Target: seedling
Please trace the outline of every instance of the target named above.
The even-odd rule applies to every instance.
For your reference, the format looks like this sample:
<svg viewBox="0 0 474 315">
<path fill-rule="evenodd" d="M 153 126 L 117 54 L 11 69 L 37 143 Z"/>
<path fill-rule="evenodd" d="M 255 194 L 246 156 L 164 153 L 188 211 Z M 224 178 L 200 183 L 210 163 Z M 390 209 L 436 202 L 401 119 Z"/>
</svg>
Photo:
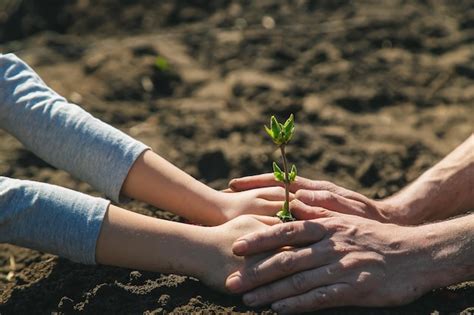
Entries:
<svg viewBox="0 0 474 315">
<path fill-rule="evenodd" d="M 170 67 L 169 63 L 167 59 L 161 56 L 157 56 L 155 60 L 155 64 L 154 64 L 158 71 L 165 72 L 169 70 L 170 68 Z"/>
<path fill-rule="evenodd" d="M 285 191 L 285 201 L 281 209 L 276 215 L 284 222 L 294 221 L 295 220 L 289 208 L 289 187 L 291 182 L 295 181 L 297 174 L 297 170 L 295 165 L 292 165 L 290 170 L 285 151 L 285 147 L 293 137 L 295 128 L 294 125 L 294 117 L 292 113 L 284 124 L 278 122 L 274 115 L 272 116 L 270 122 L 270 127 L 265 126 L 266 131 L 280 150 L 283 162 L 283 172 L 276 162 L 273 162 L 273 172 L 276 180 L 284 183 Z"/>
</svg>

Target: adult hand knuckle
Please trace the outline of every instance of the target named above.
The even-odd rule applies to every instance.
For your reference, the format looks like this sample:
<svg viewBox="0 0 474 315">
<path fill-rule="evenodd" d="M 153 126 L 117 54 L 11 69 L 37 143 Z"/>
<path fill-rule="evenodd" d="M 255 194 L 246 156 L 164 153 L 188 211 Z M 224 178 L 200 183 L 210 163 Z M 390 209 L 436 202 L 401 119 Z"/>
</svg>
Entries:
<svg viewBox="0 0 474 315">
<path fill-rule="evenodd" d="M 313 239 L 316 239 L 320 237 L 324 234 L 325 234 L 323 227 L 317 222 L 311 221 L 307 221 L 305 228 L 306 234 L 307 235 Z"/>
<path fill-rule="evenodd" d="M 324 208 L 319 208 L 320 215 L 324 217 L 329 217 L 334 216 L 333 212 L 330 211 Z"/>
<path fill-rule="evenodd" d="M 313 190 L 301 189 L 296 192 L 296 195 L 300 197 L 305 198 L 307 199 L 309 195 L 310 197 L 313 192 L 314 192 Z"/>
<path fill-rule="evenodd" d="M 284 251 L 279 254 L 278 260 L 278 264 L 282 272 L 289 272 L 293 271 L 295 264 L 295 259 L 294 254 L 288 251 Z"/>
<path fill-rule="evenodd" d="M 334 233 L 334 232 L 343 231 L 346 229 L 346 223 L 344 219 L 342 217 L 338 216 L 332 216 L 334 217 L 330 217 L 326 224 L 325 224 L 328 229 Z"/>
<path fill-rule="evenodd" d="M 300 211 L 307 212 L 308 212 L 309 206 L 309 205 L 300 200 L 295 200 L 294 209 L 296 209 Z"/>
<path fill-rule="evenodd" d="M 302 292 L 306 290 L 307 288 L 307 280 L 305 276 L 301 273 L 296 273 L 298 274 L 294 274 L 291 278 L 291 282 L 292 286 L 296 293 L 297 292 Z"/>
<path fill-rule="evenodd" d="M 259 283 L 261 278 L 261 273 L 258 267 L 253 267 L 249 269 L 247 275 L 249 279 L 252 283 Z"/>
<path fill-rule="evenodd" d="M 299 182 L 301 189 L 312 189 L 313 187 L 313 182 L 315 181 L 306 178 L 300 177 L 298 175 L 297 179 Z"/>
<path fill-rule="evenodd" d="M 338 255 L 342 255 L 343 256 L 351 252 L 352 248 L 346 244 L 344 243 L 338 243 L 340 242 L 336 243 L 335 244 L 333 248 L 334 252 Z"/>
<path fill-rule="evenodd" d="M 327 305 L 330 303 L 331 295 L 329 291 L 325 288 L 320 288 L 322 289 L 315 290 L 312 295 L 312 301 L 317 304 L 320 305 Z"/>
<path fill-rule="evenodd" d="M 357 252 L 347 253 L 346 255 L 340 262 L 341 266 L 346 270 L 354 270 L 364 265 L 364 262 L 363 255 Z"/>
<path fill-rule="evenodd" d="M 273 300 L 274 292 L 271 286 L 263 286 L 265 287 L 261 287 L 256 293 L 255 291 L 256 297 L 256 299 L 262 301 Z"/>
<path fill-rule="evenodd" d="M 328 202 L 336 200 L 335 199 L 335 197 L 333 193 L 329 191 L 319 191 L 317 197 L 322 201 Z"/>
<path fill-rule="evenodd" d="M 333 264 L 326 267 L 325 266 L 325 271 L 327 275 L 335 275 L 340 274 L 341 269 L 337 264 Z"/>
<path fill-rule="evenodd" d="M 260 233 L 255 233 L 246 238 L 249 243 L 256 244 L 261 244 L 266 239 L 265 236 Z"/>
<path fill-rule="evenodd" d="M 286 223 L 288 224 L 281 224 L 279 228 L 279 234 L 283 236 L 288 240 L 292 240 L 296 235 L 299 229 L 297 228 L 297 224 L 291 224 Z"/>
<path fill-rule="evenodd" d="M 296 310 L 302 310 L 307 307 L 308 307 L 308 301 L 304 296 L 300 295 L 295 298 L 293 306 Z"/>
<path fill-rule="evenodd" d="M 317 185 L 319 188 L 320 189 L 330 190 L 333 189 L 336 185 L 331 182 L 322 180 L 324 181 L 317 181 Z"/>
<path fill-rule="evenodd" d="M 304 190 L 298 190 L 295 194 L 296 199 L 300 199 L 304 197 L 306 193 L 306 191 Z"/>
<path fill-rule="evenodd" d="M 289 205 L 291 210 L 293 210 L 298 209 L 298 211 L 301 207 L 301 203 L 298 199 L 294 199 L 290 201 Z"/>
</svg>

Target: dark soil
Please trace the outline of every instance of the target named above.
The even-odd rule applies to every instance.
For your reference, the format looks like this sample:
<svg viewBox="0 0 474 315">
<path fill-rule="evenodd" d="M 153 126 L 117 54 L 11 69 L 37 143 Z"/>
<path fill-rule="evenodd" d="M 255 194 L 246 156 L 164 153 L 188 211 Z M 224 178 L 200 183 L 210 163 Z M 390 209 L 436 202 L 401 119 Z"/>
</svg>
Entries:
<svg viewBox="0 0 474 315">
<path fill-rule="evenodd" d="M 230 178 L 270 171 L 273 151 L 261 127 L 273 112 L 282 119 L 292 112 L 296 115 L 297 133 L 288 155 L 305 177 L 327 179 L 375 198 L 382 198 L 395 192 L 418 176 L 472 133 L 474 124 L 474 4 L 470 1 L 275 1 L 168 1 L 56 0 L 52 1 L 10 0 L 0 2 L 0 52 L 15 52 L 37 70 L 47 83 L 59 92 L 103 120 L 142 140 L 179 167 L 216 188 L 223 189 Z M 85 266 L 39 252 L 8 245 L 0 245 L 0 314 L 42 313 L 104 313 L 123 314 L 209 311 L 216 312 L 271 312 L 268 308 L 252 309 L 242 305 L 240 298 L 217 293 L 193 278 L 97 266 Z M 46 164 L 24 149 L 15 139 L 0 131 L 0 175 L 52 183 L 97 195 L 89 186 Z M 465 283 L 454 287 L 437 290 L 406 306 L 382 309 L 359 308 L 328 310 L 321 314 L 441 314 L 471 314 L 474 309 L 474 283 Z M 148 215 L 174 220 L 178 217 L 138 202 L 131 202 L 126 208 Z M 17 262 L 13 277 L 7 281 L 11 256 Z M 155 67 L 156 56 L 162 56 L 170 66 Z"/>
</svg>

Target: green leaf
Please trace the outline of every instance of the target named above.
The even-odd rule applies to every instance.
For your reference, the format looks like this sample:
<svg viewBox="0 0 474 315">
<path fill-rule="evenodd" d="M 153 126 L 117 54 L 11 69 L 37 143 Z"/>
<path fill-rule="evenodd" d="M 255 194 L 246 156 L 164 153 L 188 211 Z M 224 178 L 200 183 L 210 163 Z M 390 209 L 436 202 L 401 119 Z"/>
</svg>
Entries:
<svg viewBox="0 0 474 315">
<path fill-rule="evenodd" d="M 278 218 L 283 222 L 292 222 L 296 220 L 291 214 L 283 214 L 279 216 L 278 215 L 277 213 Z"/>
<path fill-rule="evenodd" d="M 278 181 L 284 182 L 285 177 L 284 174 L 275 161 L 274 163 L 273 161 L 273 170 L 275 179 Z"/>
<path fill-rule="evenodd" d="M 287 202 L 285 202 L 282 208 L 276 215 L 281 221 L 286 222 L 295 221 L 295 219 L 289 210 L 289 207 Z"/>
<path fill-rule="evenodd" d="M 278 143 L 280 136 L 282 130 L 279 123 L 276 119 L 275 116 L 272 116 L 271 119 L 270 127 L 273 133 L 273 140 Z"/>
<path fill-rule="evenodd" d="M 295 128 L 294 125 L 294 116 L 292 113 L 285 123 L 283 127 L 285 137 L 284 142 L 287 143 L 290 141 L 294 133 Z"/>
<path fill-rule="evenodd" d="M 288 119 L 287 119 L 284 125 L 285 125 L 285 127 L 289 125 L 289 124 L 293 124 L 294 122 L 294 115 L 292 114 L 291 113 Z"/>
<path fill-rule="evenodd" d="M 155 60 L 155 67 L 160 71 L 164 72 L 169 70 L 170 68 L 170 66 L 168 62 L 165 58 L 161 56 L 157 56 Z"/>
<path fill-rule="evenodd" d="M 265 125 L 264 128 L 265 126 L 265 131 L 266 131 L 269 136 L 270 134 L 270 136 L 273 140 L 274 136 L 272 130 Z"/>
<path fill-rule="evenodd" d="M 295 165 L 293 164 L 291 168 L 290 175 L 289 173 L 289 178 L 290 182 L 291 182 L 295 181 L 297 174 L 297 170 Z"/>
</svg>

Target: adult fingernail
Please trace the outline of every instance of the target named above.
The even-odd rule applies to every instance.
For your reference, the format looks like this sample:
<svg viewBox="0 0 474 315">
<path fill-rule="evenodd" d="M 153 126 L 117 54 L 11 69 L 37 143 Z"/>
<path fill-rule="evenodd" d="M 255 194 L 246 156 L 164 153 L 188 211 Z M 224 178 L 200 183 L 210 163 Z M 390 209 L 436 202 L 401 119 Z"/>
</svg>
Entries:
<svg viewBox="0 0 474 315">
<path fill-rule="evenodd" d="M 242 286 L 242 280 L 240 276 L 236 275 L 227 279 L 226 283 L 226 287 L 232 292 L 238 292 Z"/>
<path fill-rule="evenodd" d="M 233 245 L 233 252 L 237 254 L 239 253 L 243 253 L 247 251 L 248 249 L 248 242 L 244 240 L 237 240 Z"/>
<path fill-rule="evenodd" d="M 254 306 L 256 301 L 256 297 L 255 294 L 250 293 L 243 295 L 243 300 L 246 305 L 250 306 Z"/>
<path fill-rule="evenodd" d="M 238 186 L 239 180 L 237 179 L 232 179 L 229 183 L 229 187 L 232 188 L 236 188 L 237 184 Z"/>
</svg>

